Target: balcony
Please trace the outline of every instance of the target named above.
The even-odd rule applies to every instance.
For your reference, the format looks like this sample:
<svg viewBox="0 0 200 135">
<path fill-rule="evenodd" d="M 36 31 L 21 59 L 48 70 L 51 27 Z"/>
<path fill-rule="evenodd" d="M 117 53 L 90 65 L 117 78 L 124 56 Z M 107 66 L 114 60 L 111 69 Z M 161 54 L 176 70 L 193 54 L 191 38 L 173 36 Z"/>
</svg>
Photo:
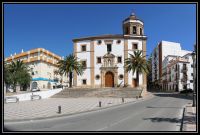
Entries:
<svg viewBox="0 0 200 135">
<path fill-rule="evenodd" d="M 183 82 L 187 82 L 187 76 L 183 76 L 181 80 Z"/>
</svg>

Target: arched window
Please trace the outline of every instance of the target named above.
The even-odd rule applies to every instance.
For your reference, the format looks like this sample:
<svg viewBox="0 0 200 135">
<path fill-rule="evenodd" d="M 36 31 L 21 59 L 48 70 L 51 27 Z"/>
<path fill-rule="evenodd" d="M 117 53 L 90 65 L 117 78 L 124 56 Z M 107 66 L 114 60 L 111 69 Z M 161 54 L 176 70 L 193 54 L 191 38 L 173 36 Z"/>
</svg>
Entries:
<svg viewBox="0 0 200 135">
<path fill-rule="evenodd" d="M 133 34 L 136 34 L 136 26 L 133 26 Z"/>
<path fill-rule="evenodd" d="M 140 35 L 144 35 L 142 33 L 142 28 L 140 28 Z"/>
</svg>

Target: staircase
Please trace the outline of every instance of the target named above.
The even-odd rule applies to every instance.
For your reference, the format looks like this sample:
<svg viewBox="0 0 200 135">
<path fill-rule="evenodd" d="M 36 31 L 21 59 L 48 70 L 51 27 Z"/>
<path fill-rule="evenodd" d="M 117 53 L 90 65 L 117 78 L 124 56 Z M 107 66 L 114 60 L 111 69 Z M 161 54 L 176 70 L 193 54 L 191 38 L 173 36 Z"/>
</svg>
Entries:
<svg viewBox="0 0 200 135">
<path fill-rule="evenodd" d="M 65 89 L 51 97 L 54 98 L 70 98 L 87 97 L 105 97 L 120 98 L 124 97 L 125 98 L 134 98 L 141 95 L 142 90 L 138 89 L 130 88 L 71 88 L 69 89 Z"/>
</svg>

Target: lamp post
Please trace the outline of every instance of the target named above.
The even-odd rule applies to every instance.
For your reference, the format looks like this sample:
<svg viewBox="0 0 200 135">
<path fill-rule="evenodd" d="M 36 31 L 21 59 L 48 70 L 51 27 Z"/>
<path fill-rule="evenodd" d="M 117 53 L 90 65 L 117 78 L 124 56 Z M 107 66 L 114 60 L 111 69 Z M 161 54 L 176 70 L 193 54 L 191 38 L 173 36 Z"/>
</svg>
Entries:
<svg viewBox="0 0 200 135">
<path fill-rule="evenodd" d="M 194 71 L 196 70 L 194 68 L 196 64 L 194 61 L 195 61 L 195 52 L 190 53 L 192 54 L 193 63 L 193 101 L 192 107 L 195 107 L 195 101 L 196 89 L 195 84 L 196 86 L 196 77 L 195 78 L 194 76 L 196 76 L 196 74 Z"/>
</svg>

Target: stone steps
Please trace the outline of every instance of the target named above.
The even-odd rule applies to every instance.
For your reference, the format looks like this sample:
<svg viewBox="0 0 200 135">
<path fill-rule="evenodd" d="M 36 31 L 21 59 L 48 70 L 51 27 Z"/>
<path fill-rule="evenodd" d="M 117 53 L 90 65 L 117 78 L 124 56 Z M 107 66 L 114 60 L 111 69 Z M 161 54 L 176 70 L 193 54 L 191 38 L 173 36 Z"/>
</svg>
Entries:
<svg viewBox="0 0 200 135">
<path fill-rule="evenodd" d="M 70 98 L 87 97 L 105 97 L 122 98 L 120 97 L 129 98 L 135 98 L 136 96 L 140 96 L 142 90 L 135 89 L 131 88 L 101 88 L 103 89 L 97 88 L 89 88 L 91 89 L 82 88 L 76 89 L 78 88 L 75 88 L 71 89 L 65 89 L 63 90 L 59 93 L 51 97 L 54 98 Z"/>
</svg>

